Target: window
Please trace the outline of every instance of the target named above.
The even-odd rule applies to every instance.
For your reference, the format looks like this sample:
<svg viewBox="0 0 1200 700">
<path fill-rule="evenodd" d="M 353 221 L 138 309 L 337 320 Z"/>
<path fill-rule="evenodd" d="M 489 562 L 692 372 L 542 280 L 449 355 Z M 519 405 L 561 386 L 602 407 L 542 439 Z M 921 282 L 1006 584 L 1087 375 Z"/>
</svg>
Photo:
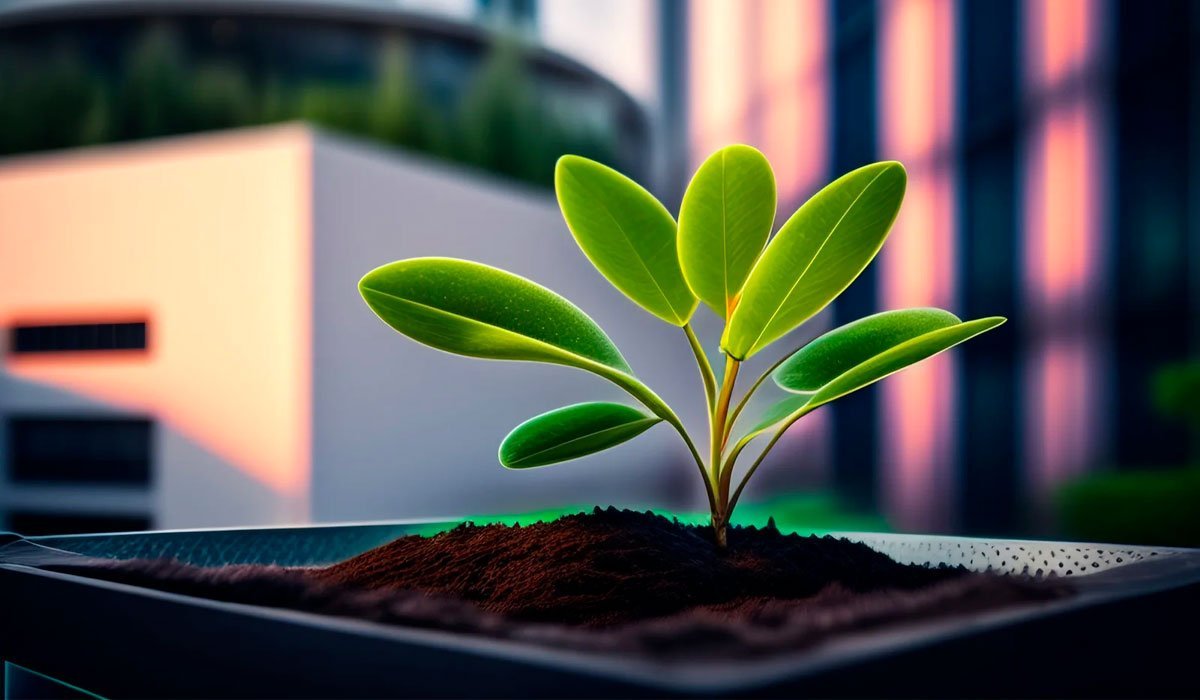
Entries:
<svg viewBox="0 0 1200 700">
<path fill-rule="evenodd" d="M 124 322 L 120 323 L 100 323 L 15 326 L 11 331 L 10 354 L 22 354 L 88 351 L 145 350 L 147 346 L 147 324 L 143 322 Z"/>
<path fill-rule="evenodd" d="M 11 482 L 75 483 L 146 486 L 150 480 L 153 425 L 150 420 L 138 418 L 73 418 L 39 417 L 10 417 L 7 427 L 9 464 L 8 477 Z"/>
</svg>

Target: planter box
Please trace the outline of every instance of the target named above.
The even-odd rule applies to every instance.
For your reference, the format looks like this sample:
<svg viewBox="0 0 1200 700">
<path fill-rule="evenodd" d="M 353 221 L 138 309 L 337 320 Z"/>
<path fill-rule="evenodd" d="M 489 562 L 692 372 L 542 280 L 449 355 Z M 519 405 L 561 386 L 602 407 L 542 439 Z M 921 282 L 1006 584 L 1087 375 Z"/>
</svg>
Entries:
<svg viewBox="0 0 1200 700">
<path fill-rule="evenodd" d="M 41 570 L 38 566 L 95 557 L 174 557 L 193 564 L 264 563 L 315 565 L 338 561 L 408 533 L 436 531 L 436 522 L 295 528 L 166 532 L 36 538 L 0 537 L 0 659 L 104 696 L 485 696 L 854 695 L 925 696 L 1200 695 L 1193 640 L 1200 620 L 1200 550 L 1026 541 L 845 533 L 904 562 L 961 564 L 975 570 L 1057 573 L 1076 581 L 1080 594 L 1067 599 L 841 637 L 808 650 L 749 660 L 680 662 L 576 652 L 460 634 L 397 627 L 300 612 L 205 600 Z"/>
</svg>

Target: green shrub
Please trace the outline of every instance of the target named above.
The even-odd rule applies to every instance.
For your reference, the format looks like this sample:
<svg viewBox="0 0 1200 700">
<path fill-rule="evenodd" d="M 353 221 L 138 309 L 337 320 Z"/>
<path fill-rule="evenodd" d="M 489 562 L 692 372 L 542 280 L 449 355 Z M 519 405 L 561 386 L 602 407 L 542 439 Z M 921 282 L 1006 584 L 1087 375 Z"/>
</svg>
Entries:
<svg viewBox="0 0 1200 700">
<path fill-rule="evenodd" d="M 275 74 L 253 75 L 233 58 L 215 60 L 191 55 L 171 22 L 150 25 L 131 45 L 114 71 L 91 65 L 69 50 L 54 50 L 48 59 L 40 51 L 0 45 L 0 155 L 302 119 L 328 129 L 462 163 L 537 184 L 550 185 L 557 155 L 567 150 L 606 160 L 612 158 L 614 134 L 581 125 L 577 115 L 559 114 L 536 89 L 521 46 L 500 41 L 481 62 L 465 91 L 435 103 L 414 72 L 408 46 L 399 34 L 381 39 L 374 67 L 368 75 L 342 78 L 290 80 Z"/>
<path fill-rule="evenodd" d="M 0 153 L 53 149 L 71 145 L 87 145 L 107 140 L 110 134 L 109 106 L 103 83 L 89 72 L 81 60 L 69 51 L 58 52 L 40 65 L 0 50 Z"/>
<path fill-rule="evenodd" d="M 1166 546 L 1200 547 L 1200 467 L 1119 472 L 1090 476 L 1063 487 L 1057 495 L 1057 505 L 1062 529 L 1067 536 L 1081 540 Z"/>
<path fill-rule="evenodd" d="M 1192 431 L 1200 431 L 1200 362 L 1171 364 L 1160 369 L 1154 376 L 1152 391 L 1156 407 L 1163 416 L 1184 422 Z"/>
</svg>

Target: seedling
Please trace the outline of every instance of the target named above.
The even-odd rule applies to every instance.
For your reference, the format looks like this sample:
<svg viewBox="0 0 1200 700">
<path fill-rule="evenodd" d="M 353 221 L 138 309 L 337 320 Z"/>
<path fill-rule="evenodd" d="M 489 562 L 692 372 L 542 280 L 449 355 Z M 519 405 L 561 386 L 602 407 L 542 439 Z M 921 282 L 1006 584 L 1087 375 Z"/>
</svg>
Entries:
<svg viewBox="0 0 1200 700">
<path fill-rule="evenodd" d="M 736 144 L 717 151 L 700 166 L 684 195 L 677 222 L 660 202 L 638 184 L 602 164 L 577 156 L 563 156 L 556 165 L 555 182 L 558 200 L 568 227 L 585 255 L 616 288 L 649 313 L 683 330 L 700 372 L 710 420 L 705 457 L 672 408 L 638 378 L 608 336 L 586 314 L 566 299 L 522 277 L 480 263 L 448 258 L 417 258 L 398 261 L 372 270 L 358 284 L 365 301 L 382 320 L 409 338 L 444 351 L 481 358 L 555 363 L 595 373 L 629 393 L 641 408 L 606 402 L 581 403 L 545 413 L 517 426 L 501 443 L 498 459 L 506 468 L 525 469 L 566 461 L 616 446 L 662 422 L 677 430 L 701 474 L 708 499 L 715 542 L 724 548 L 727 526 L 748 480 L 788 428 L 813 410 L 1004 323 L 1000 316 L 963 321 L 945 310 L 922 308 L 887 311 L 838 327 L 778 360 L 732 404 L 741 364 L 820 312 L 854 281 L 880 250 L 899 211 L 906 185 L 906 170 L 897 162 L 879 162 L 851 171 L 817 193 L 791 216 L 768 243 L 776 212 L 776 181 L 766 157 L 751 147 Z M 725 321 L 720 343 L 725 371 L 717 377 L 690 322 L 701 300 Z M 750 399 L 769 377 L 789 394 L 734 437 L 734 427 Z M 735 470 L 744 451 L 761 435 L 766 442 L 732 489 Z"/>
</svg>

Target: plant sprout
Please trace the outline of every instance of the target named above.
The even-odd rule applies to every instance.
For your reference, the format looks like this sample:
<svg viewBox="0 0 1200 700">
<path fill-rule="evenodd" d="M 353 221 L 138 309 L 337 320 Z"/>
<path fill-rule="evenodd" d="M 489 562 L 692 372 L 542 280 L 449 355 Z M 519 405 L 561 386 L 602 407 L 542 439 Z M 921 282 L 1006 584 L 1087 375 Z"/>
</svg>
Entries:
<svg viewBox="0 0 1200 700">
<path fill-rule="evenodd" d="M 880 250 L 899 211 L 906 185 L 906 171 L 897 161 L 871 164 L 844 175 L 806 201 L 770 238 L 776 212 L 776 187 L 771 167 L 761 152 L 742 144 L 718 150 L 701 165 L 685 192 L 677 222 L 659 201 L 635 182 L 597 162 L 569 154 L 558 161 L 555 174 L 557 198 L 568 227 L 589 261 L 626 297 L 666 323 L 681 328 L 699 369 L 709 413 L 709 440 L 698 445 L 674 411 L 636 375 L 612 341 L 583 311 L 557 294 L 517 275 L 475 262 L 446 258 L 417 258 L 398 261 L 370 271 L 358 285 L 367 304 L 387 325 L 417 341 L 447 352 L 482 358 L 552 363 L 589 371 L 619 386 L 641 407 L 605 402 L 580 403 L 541 414 L 516 427 L 499 446 L 500 464 L 512 469 L 539 467 L 588 455 L 628 441 L 660 422 L 679 433 L 704 482 L 716 546 L 725 547 L 727 526 L 748 480 L 788 428 L 813 410 L 1005 322 L 1000 316 L 963 321 L 947 311 L 925 308 L 885 311 L 839 327 L 782 357 L 733 401 L 741 364 L 819 313 L 850 285 Z M 724 370 L 718 377 L 690 323 L 701 301 L 725 321 L 719 347 L 724 357 Z M 734 434 L 748 402 L 768 377 L 789 394 Z M 761 436 L 764 443 L 734 486 L 735 471 L 744 451 Z"/>
</svg>

